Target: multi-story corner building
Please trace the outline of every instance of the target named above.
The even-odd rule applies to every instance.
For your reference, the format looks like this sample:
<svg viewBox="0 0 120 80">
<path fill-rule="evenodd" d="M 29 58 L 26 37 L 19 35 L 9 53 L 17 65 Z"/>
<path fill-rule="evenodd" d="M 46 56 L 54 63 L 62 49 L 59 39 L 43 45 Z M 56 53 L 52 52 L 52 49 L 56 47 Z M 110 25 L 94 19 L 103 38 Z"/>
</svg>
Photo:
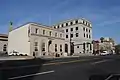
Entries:
<svg viewBox="0 0 120 80">
<path fill-rule="evenodd" d="M 50 55 L 61 54 L 61 56 L 66 54 L 67 52 L 68 56 L 70 54 L 72 55 L 74 53 L 80 54 L 82 53 L 89 54 L 93 51 L 92 38 L 92 27 L 91 22 L 85 19 L 73 19 L 75 20 L 70 20 L 62 22 L 61 22 L 58 24 L 56 24 L 51 27 L 52 26 L 47 26 L 36 23 L 28 23 L 19 27 L 15 29 L 10 32 L 9 31 L 8 44 L 8 53 L 10 54 L 14 52 L 16 53 L 29 55 L 31 56 L 35 53 L 36 56 Z"/>
<path fill-rule="evenodd" d="M 0 53 L 6 53 L 7 51 L 8 39 L 8 35 L 6 34 L 0 34 Z"/>
<path fill-rule="evenodd" d="M 18 54 L 30 55 L 28 56 L 33 56 L 34 52 L 36 57 L 37 56 L 50 55 L 55 55 L 55 53 L 60 53 L 62 56 L 65 50 L 64 49 L 65 40 L 64 39 L 64 33 L 62 31 L 56 30 L 48 26 L 43 25 L 36 23 L 28 23 L 26 24 L 21 26 L 13 30 L 9 33 L 8 44 L 8 53 L 10 54 L 16 52 L 20 53 Z"/>
<path fill-rule="evenodd" d="M 72 19 L 74 20 L 69 20 L 62 22 L 59 23 L 52 26 L 54 29 L 59 30 L 63 30 L 64 32 L 65 38 L 64 36 L 65 40 L 65 52 L 69 53 L 70 54 L 76 53 L 80 54 L 78 53 L 83 53 L 87 54 L 92 53 L 93 49 L 91 48 L 93 47 L 92 42 L 92 27 L 91 22 L 85 19 Z"/>
</svg>

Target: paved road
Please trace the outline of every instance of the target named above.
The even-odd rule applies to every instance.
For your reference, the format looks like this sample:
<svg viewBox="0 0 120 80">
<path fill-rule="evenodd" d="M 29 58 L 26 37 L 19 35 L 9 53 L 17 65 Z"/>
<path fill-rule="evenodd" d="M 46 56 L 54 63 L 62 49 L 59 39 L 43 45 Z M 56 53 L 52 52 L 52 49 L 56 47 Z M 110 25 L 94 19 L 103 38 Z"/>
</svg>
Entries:
<svg viewBox="0 0 120 80">
<path fill-rule="evenodd" d="M 104 56 L 88 57 L 71 58 L 65 59 L 66 58 L 61 59 L 57 59 L 48 61 L 46 62 L 42 61 L 39 66 L 35 64 L 23 66 L 11 68 L 8 70 L 6 70 L 6 69 L 2 71 L 4 73 L 0 73 L 5 77 L 1 79 L 0 80 L 4 79 L 13 80 L 89 80 L 89 78 L 90 76 L 99 74 L 100 75 L 107 75 L 113 73 L 120 73 L 120 57 L 115 55 L 113 56 Z"/>
</svg>

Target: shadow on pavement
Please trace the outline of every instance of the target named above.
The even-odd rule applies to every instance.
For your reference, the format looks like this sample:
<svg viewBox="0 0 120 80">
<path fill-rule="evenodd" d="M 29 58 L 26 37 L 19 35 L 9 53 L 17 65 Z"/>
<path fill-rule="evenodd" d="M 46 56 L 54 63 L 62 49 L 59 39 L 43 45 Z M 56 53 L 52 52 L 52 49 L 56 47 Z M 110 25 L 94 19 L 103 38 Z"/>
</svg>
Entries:
<svg viewBox="0 0 120 80">
<path fill-rule="evenodd" d="M 35 59 L 21 60 L 16 60 L 2 61 L 0 63 L 0 80 L 34 80 L 34 76 L 32 77 L 28 77 L 31 79 L 25 78 L 18 78 L 14 79 L 15 77 L 27 75 L 32 74 L 39 73 L 41 69 L 42 65 L 43 64 L 48 60 L 39 59 L 41 58 L 37 58 Z"/>
</svg>

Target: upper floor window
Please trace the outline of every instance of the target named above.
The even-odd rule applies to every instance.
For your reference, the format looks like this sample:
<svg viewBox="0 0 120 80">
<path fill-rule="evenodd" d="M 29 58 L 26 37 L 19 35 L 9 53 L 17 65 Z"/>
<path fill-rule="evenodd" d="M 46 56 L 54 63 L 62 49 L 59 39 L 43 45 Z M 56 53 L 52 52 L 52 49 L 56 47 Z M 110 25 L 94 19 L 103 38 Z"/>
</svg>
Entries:
<svg viewBox="0 0 120 80">
<path fill-rule="evenodd" d="M 89 31 L 90 33 L 90 30 Z"/>
<path fill-rule="evenodd" d="M 68 38 L 68 35 L 66 35 L 66 38 Z"/>
<path fill-rule="evenodd" d="M 57 33 L 55 33 L 55 37 L 57 37 Z"/>
<path fill-rule="evenodd" d="M 86 21 L 86 26 L 88 24 Z"/>
<path fill-rule="evenodd" d="M 61 24 L 61 27 L 63 27 L 63 24 Z"/>
<path fill-rule="evenodd" d="M 59 28 L 59 24 L 57 27 Z"/>
<path fill-rule="evenodd" d="M 78 33 L 76 33 L 76 37 L 78 37 Z"/>
<path fill-rule="evenodd" d="M 62 34 L 60 34 L 60 37 L 62 37 Z"/>
<path fill-rule="evenodd" d="M 68 26 L 68 23 L 66 23 L 66 26 Z"/>
<path fill-rule="evenodd" d="M 88 32 L 88 29 L 86 27 L 86 32 Z"/>
<path fill-rule="evenodd" d="M 62 52 L 62 45 L 60 45 L 60 52 Z"/>
<path fill-rule="evenodd" d="M 88 34 L 86 34 L 87 39 L 88 38 Z"/>
<path fill-rule="evenodd" d="M 55 25 L 54 28 L 56 28 Z"/>
<path fill-rule="evenodd" d="M 90 34 L 89 37 L 90 38 L 91 38 Z"/>
<path fill-rule="evenodd" d="M 85 27 L 83 27 L 83 31 L 85 31 Z"/>
<path fill-rule="evenodd" d="M 73 34 L 70 34 L 71 39 L 73 36 Z"/>
<path fill-rule="evenodd" d="M 57 52 L 57 44 L 55 44 L 55 52 Z"/>
<path fill-rule="evenodd" d="M 50 37 L 52 34 L 51 30 L 49 33 Z"/>
<path fill-rule="evenodd" d="M 74 22 L 70 22 L 70 25 L 74 24 L 72 23 Z"/>
<path fill-rule="evenodd" d="M 71 28 L 71 31 L 73 31 L 73 28 Z"/>
<path fill-rule="evenodd" d="M 85 34 L 84 32 L 84 36 L 85 38 Z"/>
<path fill-rule="evenodd" d="M 84 19 L 83 21 L 83 25 L 85 23 Z"/>
<path fill-rule="evenodd" d="M 66 29 L 66 32 L 68 32 L 68 29 Z"/>
<path fill-rule="evenodd" d="M 35 46 L 38 46 L 38 42 L 35 42 Z"/>
<path fill-rule="evenodd" d="M 78 21 L 78 20 L 76 20 L 75 22 L 77 25 Z"/>
<path fill-rule="evenodd" d="M 76 27 L 76 30 L 78 30 L 78 27 Z"/>
<path fill-rule="evenodd" d="M 35 31 L 35 33 L 38 33 L 38 28 L 36 28 Z"/>
<path fill-rule="evenodd" d="M 45 34 L 45 30 L 43 30 L 43 34 Z"/>
</svg>

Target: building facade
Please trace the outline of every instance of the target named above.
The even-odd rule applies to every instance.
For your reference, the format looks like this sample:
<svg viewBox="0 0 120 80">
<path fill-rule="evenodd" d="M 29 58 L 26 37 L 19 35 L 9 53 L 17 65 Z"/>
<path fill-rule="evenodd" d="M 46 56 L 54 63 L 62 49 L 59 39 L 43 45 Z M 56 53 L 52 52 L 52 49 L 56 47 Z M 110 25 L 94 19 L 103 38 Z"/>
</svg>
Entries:
<svg viewBox="0 0 120 80">
<path fill-rule="evenodd" d="M 8 35 L 6 34 L 0 34 L 0 53 L 6 53 L 7 51 L 8 39 Z"/>
<path fill-rule="evenodd" d="M 33 56 L 34 53 L 37 56 L 41 56 L 48 55 L 55 56 L 56 54 L 60 54 L 60 56 L 68 55 L 79 54 L 89 54 L 93 52 L 92 35 L 92 27 L 91 22 L 85 19 L 75 19 L 73 20 L 69 20 L 62 22 L 59 23 L 52 26 L 40 25 L 42 24 L 34 23 L 28 23 L 17 28 L 13 30 L 9 33 L 8 42 L 8 53 L 10 54 L 14 52 L 18 52 L 20 54 L 28 55 Z"/>
<path fill-rule="evenodd" d="M 58 30 L 54 30 L 53 28 L 43 25 L 36 23 L 28 23 L 24 25 L 17 28 L 13 30 L 9 33 L 8 44 L 8 53 L 10 54 L 14 52 L 18 52 L 19 54 L 30 55 L 28 56 L 33 56 L 33 53 L 34 55 L 39 57 L 40 56 L 47 55 L 52 56 L 56 54 L 57 53 L 61 55 L 62 57 L 65 50 L 64 49 L 64 45 L 65 41 L 64 38 L 64 34 L 63 32 Z"/>
<path fill-rule="evenodd" d="M 91 47 L 93 47 L 92 42 L 92 27 L 91 22 L 85 19 L 73 19 L 75 20 L 70 20 L 58 23 L 58 24 L 53 25 L 53 28 L 57 30 L 61 30 L 64 31 L 65 39 L 65 52 L 69 53 L 70 54 L 74 54 L 72 53 L 77 54 L 83 53 L 88 54 L 93 52 L 93 48 Z"/>
</svg>

